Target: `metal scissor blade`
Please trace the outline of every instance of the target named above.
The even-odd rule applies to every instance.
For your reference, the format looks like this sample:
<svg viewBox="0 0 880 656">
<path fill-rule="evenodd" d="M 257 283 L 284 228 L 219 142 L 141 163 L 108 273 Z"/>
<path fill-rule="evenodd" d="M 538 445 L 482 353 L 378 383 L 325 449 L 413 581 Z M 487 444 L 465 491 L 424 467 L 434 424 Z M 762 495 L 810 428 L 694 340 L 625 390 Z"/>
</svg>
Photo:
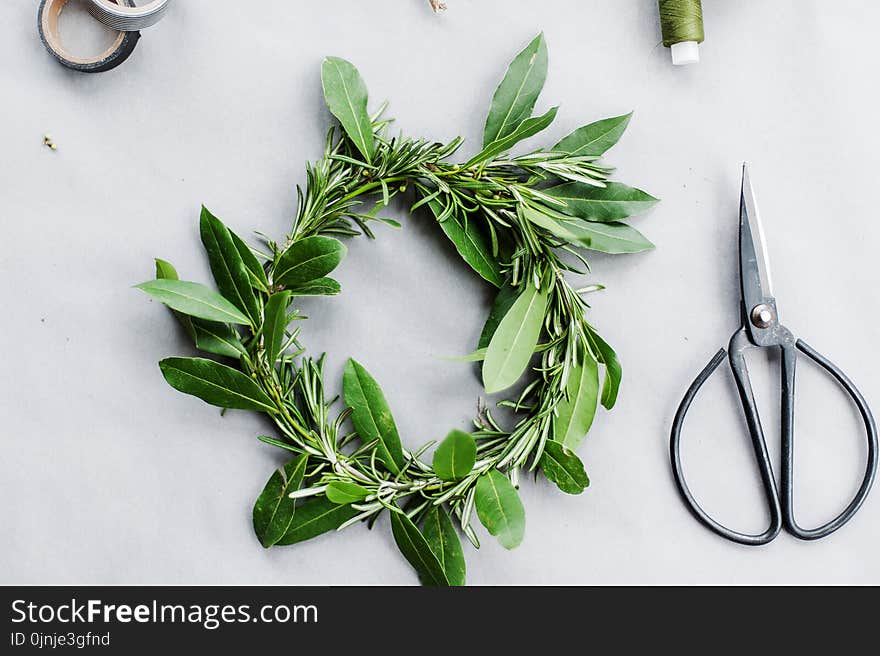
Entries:
<svg viewBox="0 0 880 656">
<path fill-rule="evenodd" d="M 772 285 L 763 227 L 761 223 L 754 192 L 751 184 L 747 166 L 743 164 L 740 213 L 740 267 L 742 296 L 744 307 L 747 311 L 773 298 Z"/>
</svg>

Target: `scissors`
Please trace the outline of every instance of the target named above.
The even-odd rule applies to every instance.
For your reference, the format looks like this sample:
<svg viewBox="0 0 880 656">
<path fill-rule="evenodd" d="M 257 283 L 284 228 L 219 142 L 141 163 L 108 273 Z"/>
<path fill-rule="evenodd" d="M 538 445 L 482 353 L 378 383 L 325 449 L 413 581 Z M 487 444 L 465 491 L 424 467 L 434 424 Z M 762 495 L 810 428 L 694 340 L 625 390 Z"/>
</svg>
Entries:
<svg viewBox="0 0 880 656">
<path fill-rule="evenodd" d="M 670 450 L 673 473 L 680 494 L 694 516 L 709 529 L 728 540 L 747 545 L 764 545 L 775 539 L 782 529 L 802 540 L 820 539 L 834 532 L 852 519 L 867 497 L 876 474 L 878 441 L 877 428 L 871 411 L 861 393 L 840 369 L 781 324 L 772 290 L 770 273 L 763 230 L 747 166 L 744 164 L 741 189 L 739 246 L 741 294 L 741 327 L 733 334 L 727 351 L 721 348 L 690 386 L 676 413 L 671 431 Z M 742 533 L 723 526 L 707 514 L 696 501 L 685 481 L 680 454 L 681 429 L 688 409 L 702 386 L 726 357 L 734 376 L 762 481 L 770 516 L 770 526 L 760 534 Z M 795 378 L 798 352 L 803 353 L 836 380 L 856 405 L 866 428 L 868 448 L 866 473 L 855 496 L 839 515 L 827 523 L 812 529 L 800 528 L 794 517 L 793 496 Z M 753 348 L 780 348 L 782 355 L 781 378 L 781 495 L 773 471 L 744 356 L 746 351 Z"/>
</svg>

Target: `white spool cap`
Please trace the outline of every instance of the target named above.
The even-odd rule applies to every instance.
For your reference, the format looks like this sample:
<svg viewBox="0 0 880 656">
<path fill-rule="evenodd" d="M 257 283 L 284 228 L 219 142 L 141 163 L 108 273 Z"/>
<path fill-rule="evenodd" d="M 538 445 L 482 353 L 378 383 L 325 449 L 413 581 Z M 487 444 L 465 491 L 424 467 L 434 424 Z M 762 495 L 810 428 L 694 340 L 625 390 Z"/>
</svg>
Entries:
<svg viewBox="0 0 880 656">
<path fill-rule="evenodd" d="M 686 41 L 672 44 L 670 48 L 673 65 L 687 65 L 699 62 L 699 44 L 695 41 Z"/>
</svg>

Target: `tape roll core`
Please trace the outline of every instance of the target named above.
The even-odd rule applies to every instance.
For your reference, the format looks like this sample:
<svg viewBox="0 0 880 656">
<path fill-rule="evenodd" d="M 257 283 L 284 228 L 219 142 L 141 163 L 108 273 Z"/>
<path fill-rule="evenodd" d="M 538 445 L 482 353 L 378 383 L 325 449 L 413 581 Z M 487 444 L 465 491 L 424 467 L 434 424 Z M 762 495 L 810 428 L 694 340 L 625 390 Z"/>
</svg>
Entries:
<svg viewBox="0 0 880 656">
<path fill-rule="evenodd" d="M 140 32 L 119 32 L 111 45 L 103 52 L 93 57 L 82 57 L 69 52 L 62 43 L 59 28 L 59 17 L 68 0 L 41 0 L 38 12 L 38 25 L 41 40 L 48 51 L 65 67 L 81 72 L 92 73 L 107 71 L 123 63 L 132 53 L 140 37 Z M 134 8 L 134 0 L 112 0 L 118 4 Z"/>
</svg>

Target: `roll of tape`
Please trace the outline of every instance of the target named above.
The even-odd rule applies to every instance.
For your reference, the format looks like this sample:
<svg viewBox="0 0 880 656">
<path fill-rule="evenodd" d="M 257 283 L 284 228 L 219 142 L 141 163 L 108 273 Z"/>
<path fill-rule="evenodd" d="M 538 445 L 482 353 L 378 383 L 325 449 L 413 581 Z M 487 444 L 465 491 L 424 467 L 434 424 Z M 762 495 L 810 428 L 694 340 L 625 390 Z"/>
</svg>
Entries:
<svg viewBox="0 0 880 656">
<path fill-rule="evenodd" d="M 48 51 L 65 67 L 81 72 L 94 73 L 111 70 L 125 61 L 134 50 L 140 37 L 139 32 L 127 32 L 119 31 L 113 43 L 103 52 L 91 58 L 80 57 L 69 52 L 62 43 L 59 31 L 59 17 L 68 0 L 41 0 L 38 12 L 38 27 L 41 40 Z M 118 0 L 128 7 L 134 7 L 134 0 Z"/>
<path fill-rule="evenodd" d="M 108 0 L 87 0 L 88 11 L 97 19 L 109 27 L 122 31 L 136 31 L 152 26 L 163 18 L 170 4 L 170 0 L 153 0 L 141 6 L 134 6 L 134 2 L 127 6 L 120 6 Z"/>
</svg>

